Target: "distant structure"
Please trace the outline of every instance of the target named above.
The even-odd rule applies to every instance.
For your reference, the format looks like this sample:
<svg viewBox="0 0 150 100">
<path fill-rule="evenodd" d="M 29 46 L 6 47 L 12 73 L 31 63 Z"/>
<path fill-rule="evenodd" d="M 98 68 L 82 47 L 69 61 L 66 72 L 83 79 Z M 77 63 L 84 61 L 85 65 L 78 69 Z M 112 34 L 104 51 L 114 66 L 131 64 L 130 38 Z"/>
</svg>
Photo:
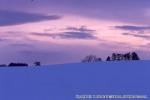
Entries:
<svg viewBox="0 0 150 100">
<path fill-rule="evenodd" d="M 15 66 L 20 67 L 24 66 L 24 67 L 29 65 L 25 63 L 11 63 L 7 66 L 10 67 L 17 67 Z"/>
<path fill-rule="evenodd" d="M 86 56 L 82 61 L 83 63 L 92 62 L 99 62 L 103 60 L 100 58 L 98 58 L 94 55 L 88 55 L 90 56 Z"/>
<path fill-rule="evenodd" d="M 0 67 L 7 67 L 7 65 L 5 64 L 1 64 Z"/>
<path fill-rule="evenodd" d="M 107 61 L 116 61 L 129 60 L 140 60 L 140 59 L 137 53 L 135 52 L 129 53 L 131 52 L 124 54 L 113 53 L 111 57 L 109 55 L 106 60 Z"/>
<path fill-rule="evenodd" d="M 35 62 L 34 65 L 37 66 L 41 66 L 41 63 L 39 62 Z"/>
</svg>

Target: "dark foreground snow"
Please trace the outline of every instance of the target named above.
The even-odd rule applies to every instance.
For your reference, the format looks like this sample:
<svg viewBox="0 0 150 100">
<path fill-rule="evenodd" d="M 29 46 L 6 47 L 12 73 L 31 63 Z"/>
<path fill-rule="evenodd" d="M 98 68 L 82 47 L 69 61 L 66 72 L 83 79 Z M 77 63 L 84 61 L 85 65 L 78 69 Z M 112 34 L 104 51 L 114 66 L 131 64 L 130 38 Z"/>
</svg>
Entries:
<svg viewBox="0 0 150 100">
<path fill-rule="evenodd" d="M 86 94 L 101 95 L 146 95 L 150 96 L 150 61 L 136 61 L 130 62 L 109 62 L 91 63 L 73 64 L 55 65 L 39 67 L 21 68 L 0 68 L 0 100 L 76 100 L 75 95 L 79 94 L 83 94 L 88 95 Z M 115 100 L 130 100 L 128 99 L 112 99 Z M 107 99 L 92 99 L 95 100 L 109 100 Z M 147 99 L 137 99 L 140 100 L 148 100 L 149 98 Z M 82 100 L 86 100 L 84 99 L 79 99 Z M 88 100 L 90 99 L 85 99 Z"/>
</svg>

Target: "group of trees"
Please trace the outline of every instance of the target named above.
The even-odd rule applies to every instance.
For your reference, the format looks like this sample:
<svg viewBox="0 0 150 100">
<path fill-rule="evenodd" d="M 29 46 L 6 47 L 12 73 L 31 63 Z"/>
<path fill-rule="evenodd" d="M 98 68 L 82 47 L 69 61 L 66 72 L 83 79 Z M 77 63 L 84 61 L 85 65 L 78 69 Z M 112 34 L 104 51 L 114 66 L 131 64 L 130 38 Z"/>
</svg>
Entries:
<svg viewBox="0 0 150 100">
<path fill-rule="evenodd" d="M 135 52 L 129 53 L 131 52 L 124 54 L 113 53 L 111 57 L 109 55 L 106 60 L 107 61 L 116 61 L 129 60 L 140 60 L 140 59 L 137 53 Z"/>
<path fill-rule="evenodd" d="M 27 67 L 29 65 L 26 63 L 11 63 L 7 65 L 5 64 L 0 65 L 0 67 Z M 41 63 L 39 62 L 34 62 L 34 65 L 37 66 L 41 66 Z"/>
<path fill-rule="evenodd" d="M 130 52 L 128 53 L 122 54 L 118 53 L 114 53 L 110 56 L 107 57 L 106 61 L 116 61 L 131 60 L 140 60 L 140 59 L 137 53 L 135 52 Z M 86 56 L 82 61 L 83 63 L 90 62 L 100 62 L 103 60 L 99 57 L 94 56 L 96 55 L 88 55 L 90 56 Z M 0 65 L 0 67 L 8 67 L 6 66 L 10 67 L 15 66 L 20 66 L 18 67 L 24 66 L 25 67 L 29 65 L 26 63 L 11 63 L 8 65 L 4 65 L 6 64 Z M 41 66 L 41 63 L 39 62 L 34 62 L 34 65 L 37 66 Z"/>
<path fill-rule="evenodd" d="M 129 53 L 121 54 L 117 53 L 113 53 L 112 56 L 108 56 L 106 60 L 107 61 L 117 61 L 130 60 L 140 60 L 140 59 L 137 53 L 136 52 L 132 52 L 132 54 L 130 51 Z M 96 55 L 88 55 L 90 56 L 86 56 L 82 61 L 83 63 L 90 62 L 99 62 L 103 60 L 99 57 L 94 56 Z"/>
<path fill-rule="evenodd" d="M 11 66 L 9 67 L 14 66 L 28 66 L 28 64 L 24 63 L 11 63 L 7 66 Z"/>
<path fill-rule="evenodd" d="M 98 57 L 98 58 L 94 55 L 91 55 L 87 56 L 81 61 L 85 63 L 86 62 L 98 62 L 102 61 L 102 59 Z"/>
</svg>

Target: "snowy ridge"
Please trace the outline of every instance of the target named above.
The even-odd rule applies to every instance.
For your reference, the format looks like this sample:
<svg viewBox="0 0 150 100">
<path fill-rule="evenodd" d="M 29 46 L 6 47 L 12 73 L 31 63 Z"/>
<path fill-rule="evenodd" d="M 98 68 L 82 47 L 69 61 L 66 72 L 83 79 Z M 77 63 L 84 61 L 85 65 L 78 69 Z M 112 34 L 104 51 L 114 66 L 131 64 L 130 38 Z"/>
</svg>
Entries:
<svg viewBox="0 0 150 100">
<path fill-rule="evenodd" d="M 126 61 L 122 61 L 120 62 L 111 62 L 89 63 L 84 63 L 68 64 L 54 65 L 37 67 L 17 68 L 13 67 L 11 68 L 5 67 L 7 68 L 0 68 L 0 100 L 76 100 L 74 95 L 81 94 L 85 94 L 107 95 L 114 94 L 123 95 L 121 94 L 128 95 L 146 95 L 150 96 L 150 61 L 132 61 L 124 62 Z M 117 100 L 124 100 L 122 99 L 114 99 Z M 98 100 L 104 100 L 102 99 L 95 99 Z M 103 99 L 106 100 L 108 99 Z"/>
</svg>

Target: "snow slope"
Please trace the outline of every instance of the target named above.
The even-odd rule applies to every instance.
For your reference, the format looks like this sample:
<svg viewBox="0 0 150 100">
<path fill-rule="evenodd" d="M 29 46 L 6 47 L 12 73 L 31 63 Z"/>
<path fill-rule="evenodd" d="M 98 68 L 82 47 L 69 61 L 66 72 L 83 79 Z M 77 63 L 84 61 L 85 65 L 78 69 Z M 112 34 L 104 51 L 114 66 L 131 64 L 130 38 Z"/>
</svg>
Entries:
<svg viewBox="0 0 150 100">
<path fill-rule="evenodd" d="M 74 95 L 81 94 L 110 95 L 114 94 L 123 95 L 121 94 L 128 95 L 146 95 L 150 96 L 150 61 L 130 61 L 128 62 L 111 62 L 89 63 L 68 64 L 58 65 L 54 65 L 38 67 L 20 68 L 0 68 L 0 100 L 76 100 Z M 93 99 L 96 100 L 105 100 L 103 99 Z M 114 99 L 117 100 L 125 100 L 123 99 Z M 140 100 L 144 100 L 142 99 L 137 99 Z M 127 100 L 129 99 L 124 99 Z"/>
</svg>

